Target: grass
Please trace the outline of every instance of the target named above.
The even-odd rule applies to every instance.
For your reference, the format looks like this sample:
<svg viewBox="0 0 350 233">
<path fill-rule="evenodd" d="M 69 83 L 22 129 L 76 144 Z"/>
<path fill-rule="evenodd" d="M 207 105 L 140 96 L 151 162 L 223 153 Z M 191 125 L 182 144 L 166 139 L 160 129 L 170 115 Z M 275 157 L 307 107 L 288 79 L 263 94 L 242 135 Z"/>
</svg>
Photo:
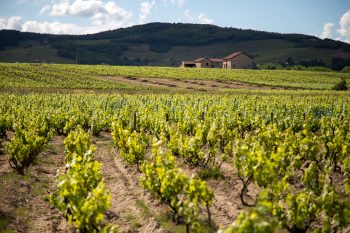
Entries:
<svg viewBox="0 0 350 233">
<path fill-rule="evenodd" d="M 131 232 L 137 232 L 137 229 L 141 227 L 142 226 L 138 219 L 139 218 L 131 213 L 128 213 L 125 217 L 126 221 L 129 223 Z"/>
<path fill-rule="evenodd" d="M 212 179 L 216 180 L 220 180 L 224 179 L 224 175 L 220 168 L 216 167 L 211 167 L 213 168 L 207 168 L 209 169 L 204 168 L 200 169 L 197 173 L 200 178 L 205 180 Z"/>
<path fill-rule="evenodd" d="M 175 224 L 172 220 L 172 216 L 168 214 L 165 214 L 157 213 L 149 209 L 147 205 L 142 200 L 137 200 L 136 202 L 136 206 L 141 210 L 141 214 L 143 216 L 141 217 L 148 218 L 154 217 L 159 224 L 167 231 L 170 232 L 174 232 L 185 233 L 186 231 L 185 226 L 183 225 L 179 225 Z"/>
<path fill-rule="evenodd" d="M 14 233 L 14 231 L 9 228 L 10 221 L 5 216 L 1 216 L 0 214 L 0 233 Z"/>
<path fill-rule="evenodd" d="M 45 150 L 51 153 L 52 154 L 57 155 L 61 152 L 61 148 L 59 148 L 55 145 L 51 144 L 49 144 L 45 146 Z"/>
<path fill-rule="evenodd" d="M 186 228 L 184 224 L 178 224 L 174 223 L 172 219 L 172 215 L 169 213 L 157 213 L 149 209 L 147 205 L 142 200 L 138 200 L 136 201 L 136 205 L 141 211 L 141 216 L 145 218 L 149 218 L 154 217 L 161 226 L 168 232 L 184 233 L 186 232 Z M 214 232 L 214 230 L 208 223 L 204 221 L 200 221 L 199 223 L 199 227 L 197 232 L 201 233 L 205 233 Z"/>
<path fill-rule="evenodd" d="M 31 186 L 32 188 L 32 194 L 35 196 L 44 196 L 44 198 L 47 194 L 48 189 L 49 191 L 49 185 L 47 183 L 34 181 Z"/>
<path fill-rule="evenodd" d="M 146 218 L 149 218 L 153 216 L 152 212 L 144 202 L 145 201 L 140 200 L 136 200 L 136 203 L 135 203 L 138 208 L 141 209 L 141 215 Z"/>
<path fill-rule="evenodd" d="M 28 215 L 28 212 L 25 208 L 20 206 L 21 207 L 16 208 L 16 216 L 23 219 L 24 217 L 25 219 Z"/>
</svg>

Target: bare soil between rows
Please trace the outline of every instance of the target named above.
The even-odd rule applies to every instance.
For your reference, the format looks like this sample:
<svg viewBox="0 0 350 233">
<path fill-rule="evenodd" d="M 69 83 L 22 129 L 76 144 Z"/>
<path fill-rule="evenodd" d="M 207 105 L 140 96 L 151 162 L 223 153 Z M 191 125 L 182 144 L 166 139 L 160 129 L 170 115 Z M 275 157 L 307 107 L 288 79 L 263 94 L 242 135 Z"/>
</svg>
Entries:
<svg viewBox="0 0 350 233">
<path fill-rule="evenodd" d="M 57 170 L 64 168 L 64 137 L 56 137 L 39 156 L 37 161 L 26 171 L 26 175 L 22 177 L 9 167 L 6 154 L 0 154 L 0 226 L 5 226 L 5 230 L 0 231 L 11 230 L 15 232 L 31 232 L 35 233 L 54 232 L 73 232 L 71 228 L 60 212 L 50 205 L 49 198 L 49 193 L 54 191 L 56 187 L 56 178 Z M 137 172 L 136 166 L 127 166 L 122 160 L 109 134 L 103 133 L 101 137 L 92 139 L 97 149 L 95 155 L 97 161 L 101 162 L 101 170 L 105 183 L 111 194 L 111 207 L 105 215 L 107 221 L 118 226 L 118 232 L 154 232 L 158 233 L 169 232 L 185 232 L 185 226 L 177 225 L 171 221 L 171 211 L 167 206 L 161 203 L 148 192 L 142 188 L 139 181 L 142 173 Z M 226 164 L 222 169 L 225 176 L 223 180 L 207 180 L 215 195 L 215 200 L 210 209 L 212 214 L 213 227 L 208 229 L 204 232 L 214 232 L 221 227 L 227 227 L 236 219 L 243 207 L 240 202 L 238 194 L 241 186 L 233 174 L 232 166 Z M 182 164 L 182 168 L 186 174 L 190 175 L 197 171 Z M 206 212 L 203 208 L 201 215 L 203 223 L 206 220 Z M 252 190 L 252 195 L 256 194 L 256 190 Z"/>
<path fill-rule="evenodd" d="M 221 89 L 237 89 L 260 90 L 282 90 L 291 89 L 291 88 L 272 86 L 257 84 L 253 84 L 242 82 L 235 81 L 215 80 L 194 80 L 172 79 L 161 78 L 139 77 L 132 77 L 110 76 L 102 76 L 99 78 L 106 80 L 111 80 L 115 81 L 119 83 L 125 83 L 130 85 L 139 86 L 150 87 L 167 88 L 179 90 L 186 90 L 207 91 L 211 91 Z"/>
</svg>

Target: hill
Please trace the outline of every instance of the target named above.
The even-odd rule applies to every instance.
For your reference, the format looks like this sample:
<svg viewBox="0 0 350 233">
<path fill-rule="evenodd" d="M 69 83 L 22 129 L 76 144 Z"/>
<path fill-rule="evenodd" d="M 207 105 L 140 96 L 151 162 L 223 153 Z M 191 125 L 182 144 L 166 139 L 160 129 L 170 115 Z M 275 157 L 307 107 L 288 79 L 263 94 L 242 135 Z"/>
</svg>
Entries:
<svg viewBox="0 0 350 233">
<path fill-rule="evenodd" d="M 4 30 L 0 31 L 0 62 L 43 62 L 66 63 L 93 64 L 133 65 L 178 66 L 182 60 L 189 60 L 204 56 L 215 57 L 222 57 L 234 51 L 243 51 L 253 56 L 257 64 L 278 63 L 287 63 L 300 64 L 306 66 L 324 66 L 339 70 L 350 64 L 350 45 L 343 42 L 327 39 L 323 40 L 313 36 L 298 34 L 284 34 L 232 28 L 224 28 L 212 25 L 156 23 L 141 25 L 93 34 L 76 36 L 72 35 L 56 35 L 32 33 Z"/>
</svg>

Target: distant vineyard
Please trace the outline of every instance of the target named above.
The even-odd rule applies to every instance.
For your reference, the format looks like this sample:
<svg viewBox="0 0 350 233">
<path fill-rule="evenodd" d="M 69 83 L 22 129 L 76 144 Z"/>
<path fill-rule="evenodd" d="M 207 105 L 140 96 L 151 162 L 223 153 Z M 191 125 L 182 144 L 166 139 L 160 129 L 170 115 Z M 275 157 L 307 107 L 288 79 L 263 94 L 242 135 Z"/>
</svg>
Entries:
<svg viewBox="0 0 350 233">
<path fill-rule="evenodd" d="M 17 88 L 76 89 L 103 90 L 143 90 L 150 89 L 155 90 L 155 88 L 139 85 L 133 85 L 123 82 L 102 78 L 106 76 L 127 77 L 140 77 L 159 78 L 177 80 L 205 80 L 228 81 L 235 81 L 252 84 L 280 87 L 305 89 L 329 90 L 342 79 L 349 79 L 350 75 L 345 73 L 327 72 L 291 71 L 242 70 L 204 69 L 194 69 L 155 67 L 132 67 L 110 66 L 67 65 L 51 65 L 29 64 L 8 64 L 2 63 L 0 66 L 0 88 L 5 89 Z"/>
<path fill-rule="evenodd" d="M 58 179 L 57 191 L 51 196 L 51 202 L 66 215 L 70 223 L 82 230 L 113 232 L 115 227 L 104 222 L 102 213 L 109 208 L 109 192 L 105 190 L 98 163 L 94 161 L 91 134 L 98 136 L 103 132 L 110 133 L 125 165 L 133 167 L 141 173 L 140 185 L 168 208 L 177 224 L 183 224 L 187 232 L 215 231 L 216 224 L 211 212 L 216 198 L 215 192 L 208 182 L 228 171 L 229 175 L 221 178 L 227 183 L 237 179 L 239 190 L 237 198 L 244 207 L 233 225 L 222 232 L 306 232 L 348 232 L 350 220 L 350 99 L 347 95 L 299 97 L 289 95 L 281 96 L 235 95 L 230 96 L 172 95 L 108 95 L 80 94 L 68 95 L 52 94 L 8 95 L 1 94 L 0 99 L 0 132 L 3 136 L 12 131 L 16 134 L 6 146 L 11 164 L 24 165 L 17 169 L 23 175 L 42 147 L 54 135 L 65 135 L 66 170 Z M 62 66 L 43 66 L 59 70 L 76 68 L 76 72 L 90 72 L 88 67 Z M 20 65 L 26 69 L 31 65 Z M 91 210 L 92 215 L 87 214 L 87 209 Z M 184 170 L 191 171 L 191 177 Z M 90 177 L 87 181 L 80 177 Z M 124 70 L 137 68 L 118 68 Z M 150 68 L 148 72 L 159 68 Z M 83 186 L 78 182 L 87 182 Z M 250 190 L 257 190 L 253 195 Z M 259 71 L 246 71 L 252 73 Z"/>
</svg>

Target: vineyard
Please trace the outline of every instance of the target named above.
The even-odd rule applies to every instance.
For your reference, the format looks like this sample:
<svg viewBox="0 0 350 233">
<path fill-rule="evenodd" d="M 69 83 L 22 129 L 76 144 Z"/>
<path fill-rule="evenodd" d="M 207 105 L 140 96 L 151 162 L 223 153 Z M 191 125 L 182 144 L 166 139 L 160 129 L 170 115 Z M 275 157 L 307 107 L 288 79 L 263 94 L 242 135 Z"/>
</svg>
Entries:
<svg viewBox="0 0 350 233">
<path fill-rule="evenodd" d="M 305 95 L 289 91 L 284 94 L 273 95 L 241 94 L 145 94 L 131 95 L 112 93 L 90 94 L 86 93 L 62 94 L 46 93 L 18 94 L 0 93 L 0 227 L 6 232 L 243 232 L 288 232 L 292 233 L 313 232 L 350 232 L 350 97 L 346 92 L 334 95 L 327 92 L 311 95 Z M 76 72 L 70 72 L 71 66 L 41 66 L 42 74 L 30 65 L 2 64 L 1 87 L 52 87 L 71 84 L 74 88 L 85 89 L 85 79 L 90 80 L 98 88 L 130 88 L 98 79 L 95 75 L 124 75 L 124 71 L 139 77 L 139 72 L 151 72 L 159 68 L 96 68 L 76 66 Z M 332 74 L 328 81 L 325 74 L 320 74 L 318 87 L 326 89 L 343 74 Z M 182 76 L 170 69 L 164 69 L 164 77 L 186 77 L 191 72 L 183 72 Z M 270 83 L 279 76 L 277 72 L 261 82 Z M 244 73 L 257 71 L 241 71 L 240 82 L 244 79 Z M 283 85 L 302 85 L 286 81 Z M 286 74 L 285 79 L 295 80 Z M 311 82 L 312 76 L 303 82 Z M 301 72 L 300 76 L 309 74 Z"/>
<path fill-rule="evenodd" d="M 34 64 L 12 64 L 0 63 L 0 90 L 24 90 L 28 89 L 33 91 L 46 90 L 53 92 L 60 90 L 78 90 L 121 91 L 141 91 L 160 92 L 179 91 L 179 82 L 186 86 L 185 90 L 190 91 L 194 89 L 201 91 L 207 91 L 206 84 L 212 87 L 209 91 L 214 88 L 214 92 L 232 92 L 232 88 L 255 89 L 260 89 L 264 87 L 267 89 L 295 89 L 318 90 L 330 90 L 343 79 L 348 80 L 350 77 L 349 73 L 328 72 L 300 71 L 286 70 L 282 71 L 252 70 L 199 69 L 155 67 L 137 67 L 76 65 Z M 131 82 L 129 81 L 146 77 L 148 79 L 141 79 L 140 82 Z M 191 84 L 197 84 L 197 88 L 191 88 Z M 209 85 L 207 81 L 212 81 Z M 155 85 L 146 85 L 151 83 Z"/>
</svg>

